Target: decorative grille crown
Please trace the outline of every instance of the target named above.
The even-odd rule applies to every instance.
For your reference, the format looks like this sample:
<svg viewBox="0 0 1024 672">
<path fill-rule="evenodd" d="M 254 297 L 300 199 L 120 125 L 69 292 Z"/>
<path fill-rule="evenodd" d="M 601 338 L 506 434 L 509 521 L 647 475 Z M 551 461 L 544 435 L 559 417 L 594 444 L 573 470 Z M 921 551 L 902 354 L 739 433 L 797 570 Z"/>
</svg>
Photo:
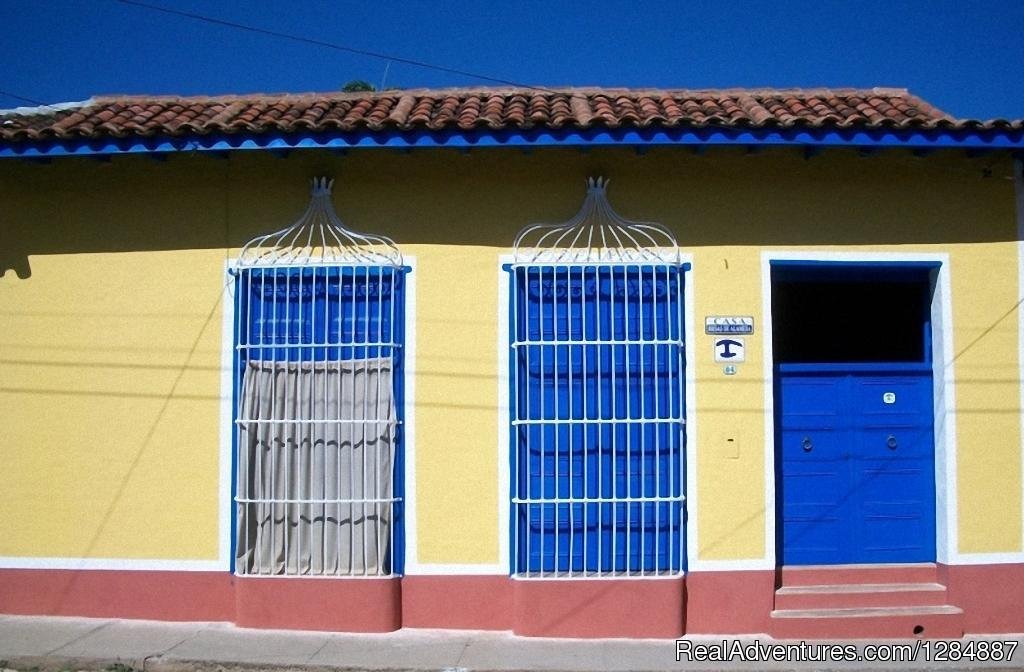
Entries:
<svg viewBox="0 0 1024 672">
<path fill-rule="evenodd" d="M 571 220 L 558 224 L 533 224 L 521 230 L 514 242 L 514 263 L 588 263 L 603 262 L 620 263 L 625 262 L 680 263 L 680 254 L 677 241 L 670 230 L 658 223 L 626 220 L 617 214 L 607 200 L 606 189 L 610 181 L 602 177 L 587 178 L 587 193 L 580 210 Z"/>
<path fill-rule="evenodd" d="M 302 216 L 289 227 L 269 234 L 256 237 L 243 247 L 239 257 L 238 267 L 343 264 L 378 265 L 400 267 L 404 264 L 402 255 L 393 241 L 385 236 L 355 232 L 346 228 L 334 210 L 330 194 L 335 180 L 324 177 L 313 178 L 310 202 Z"/>
</svg>

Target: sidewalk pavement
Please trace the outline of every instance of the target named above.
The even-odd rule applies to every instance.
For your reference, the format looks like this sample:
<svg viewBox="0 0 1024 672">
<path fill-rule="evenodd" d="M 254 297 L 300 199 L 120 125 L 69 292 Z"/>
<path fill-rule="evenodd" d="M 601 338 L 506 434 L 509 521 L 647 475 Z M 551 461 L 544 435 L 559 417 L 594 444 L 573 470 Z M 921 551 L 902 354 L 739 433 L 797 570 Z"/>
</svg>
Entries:
<svg viewBox="0 0 1024 672">
<path fill-rule="evenodd" d="M 992 636 L 984 639 L 1020 642 L 1011 661 L 939 663 L 921 660 L 899 663 L 831 662 L 734 662 L 725 663 L 677 661 L 675 640 L 579 640 L 524 638 L 505 632 L 425 630 L 407 629 L 385 634 L 358 634 L 246 629 L 223 623 L 186 623 L 54 617 L 0 616 L 0 668 L 23 670 L 93 670 L 134 668 L 148 672 L 197 672 L 235 670 L 280 669 L 318 671 L 328 670 L 493 671 L 519 670 L 565 672 L 588 670 L 603 672 L 689 670 L 835 670 L 1024 669 L 1024 639 L 1020 636 Z M 695 644 L 720 644 L 726 637 L 703 636 L 686 638 Z M 765 635 L 756 638 L 761 644 L 776 643 Z M 756 637 L 743 637 L 743 644 L 752 644 Z"/>
</svg>

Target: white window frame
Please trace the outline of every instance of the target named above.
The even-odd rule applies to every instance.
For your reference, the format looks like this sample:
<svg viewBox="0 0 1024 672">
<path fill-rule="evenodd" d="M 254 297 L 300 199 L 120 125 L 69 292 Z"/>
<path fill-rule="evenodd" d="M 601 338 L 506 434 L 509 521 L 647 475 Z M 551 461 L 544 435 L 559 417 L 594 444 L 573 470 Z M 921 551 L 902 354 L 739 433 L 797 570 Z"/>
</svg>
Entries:
<svg viewBox="0 0 1024 672">
<path fill-rule="evenodd" d="M 681 252 L 677 260 L 686 268 L 683 292 L 684 367 L 683 396 L 685 422 L 683 426 L 685 459 L 683 476 L 684 518 L 685 533 L 682 537 L 684 564 L 680 571 L 672 574 L 609 574 L 605 577 L 588 576 L 550 577 L 559 580 L 603 580 L 610 579 L 655 580 L 678 579 L 690 571 L 696 559 L 697 461 L 696 350 L 694 301 L 696 282 L 692 253 Z M 516 260 L 512 253 L 498 254 L 496 266 L 498 277 L 496 333 L 498 417 L 497 437 L 499 548 L 499 561 L 485 573 L 505 575 L 517 580 L 536 580 L 531 577 L 513 574 L 511 559 L 511 496 L 510 453 L 511 441 L 509 375 L 511 361 L 509 353 L 511 274 L 504 268 Z"/>
<path fill-rule="evenodd" d="M 234 494 L 235 378 L 235 352 L 234 331 L 236 322 L 235 299 L 236 273 L 239 266 L 237 257 L 228 257 L 224 263 L 224 284 L 222 293 L 220 405 L 219 414 L 220 437 L 219 446 L 218 535 L 218 560 L 214 563 L 205 563 L 195 569 L 215 569 L 229 571 L 233 564 L 232 554 L 235 531 L 233 523 Z M 404 388 L 402 449 L 404 466 L 404 518 L 402 530 L 404 552 L 402 573 L 393 571 L 386 575 L 354 576 L 326 576 L 239 574 L 243 578 L 396 579 L 417 571 L 416 554 L 417 524 L 415 470 L 415 435 L 416 329 L 416 295 L 417 261 L 414 255 L 403 255 L 403 264 L 410 269 L 404 276 L 405 305 Z"/>
</svg>

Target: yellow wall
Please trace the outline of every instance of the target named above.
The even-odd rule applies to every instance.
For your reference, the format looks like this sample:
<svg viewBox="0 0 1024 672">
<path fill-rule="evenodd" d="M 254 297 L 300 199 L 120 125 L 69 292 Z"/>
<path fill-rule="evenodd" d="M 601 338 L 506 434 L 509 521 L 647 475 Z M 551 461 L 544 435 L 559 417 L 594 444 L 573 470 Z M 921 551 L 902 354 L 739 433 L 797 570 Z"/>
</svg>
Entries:
<svg viewBox="0 0 1024 672">
<path fill-rule="evenodd" d="M 496 259 L 493 248 L 471 246 L 455 248 L 433 245 L 410 245 L 407 250 L 416 257 L 417 308 L 416 381 L 416 461 L 419 558 L 422 562 L 445 563 L 496 563 L 498 543 L 497 384 L 495 305 L 498 296 Z"/>
<path fill-rule="evenodd" d="M 1016 230 L 1008 160 L 995 164 L 992 179 L 981 178 L 982 163 L 954 155 L 918 159 L 895 152 L 868 159 L 836 150 L 807 161 L 795 151 L 778 150 L 750 156 L 720 149 L 701 156 L 664 148 L 640 156 L 621 150 L 515 152 L 502 150 L 411 152 L 298 153 L 285 160 L 249 154 L 223 160 L 183 155 L 164 163 L 117 157 L 109 165 L 74 158 L 45 166 L 0 162 L 0 269 L 9 269 L 0 281 L 0 423 L 5 437 L 0 475 L 0 556 L 214 559 L 217 555 L 219 417 L 221 358 L 221 292 L 224 262 L 251 236 L 289 224 L 304 208 L 307 178 L 319 173 L 338 176 L 334 199 L 344 220 L 355 228 L 390 234 L 417 260 L 415 435 L 419 558 L 420 563 L 497 563 L 499 542 L 498 493 L 498 259 L 521 226 L 536 221 L 561 221 L 576 212 L 587 174 L 611 176 L 610 199 L 623 215 L 662 222 L 674 230 L 694 261 L 699 556 L 711 560 L 759 558 L 765 554 L 764 468 L 765 458 L 762 331 L 747 339 L 747 360 L 736 377 L 724 378 L 701 327 L 705 314 L 750 314 L 761 326 L 761 250 L 769 249 L 941 252 L 950 254 L 956 378 L 960 550 L 966 553 L 1022 550 Z"/>
<path fill-rule="evenodd" d="M 1015 277 L 1018 261 L 1010 245 L 989 243 L 958 250 L 951 263 L 954 276 L 952 298 L 954 306 L 954 360 L 956 371 L 958 462 L 959 545 L 961 552 L 993 552 L 1021 550 L 1021 472 L 1019 452 L 1020 440 L 1020 378 L 1016 360 L 1012 355 L 1018 346 L 1017 322 L 1019 296 Z"/>
<path fill-rule="evenodd" d="M 0 477 L 5 506 L 0 507 L 0 554 L 91 557 L 216 558 L 217 546 L 218 418 L 220 350 L 220 275 L 214 271 L 224 253 L 211 251 L 102 253 L 78 255 L 42 255 L 32 259 L 32 280 L 4 277 L 1 295 L 4 318 L 0 422 L 5 433 L 4 468 Z"/>
</svg>

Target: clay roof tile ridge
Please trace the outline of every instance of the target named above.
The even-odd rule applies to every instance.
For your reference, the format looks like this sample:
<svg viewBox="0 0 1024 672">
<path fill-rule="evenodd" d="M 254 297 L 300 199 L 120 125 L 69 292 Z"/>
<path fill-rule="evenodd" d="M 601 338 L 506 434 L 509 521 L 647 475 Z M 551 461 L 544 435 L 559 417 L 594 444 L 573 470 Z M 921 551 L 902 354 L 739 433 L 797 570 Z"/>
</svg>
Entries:
<svg viewBox="0 0 1024 672">
<path fill-rule="evenodd" d="M 398 126 L 403 127 L 407 125 L 409 115 L 416 103 L 418 97 L 406 94 L 399 97 L 397 103 L 388 115 L 388 120 Z"/>
<path fill-rule="evenodd" d="M 571 109 L 578 125 L 582 127 L 586 127 L 590 125 L 594 117 L 593 111 L 587 96 L 574 93 L 570 99 L 570 103 Z"/>
<path fill-rule="evenodd" d="M 995 119 L 986 121 L 955 118 L 903 88 L 775 88 L 694 89 L 598 87 L 594 86 L 513 87 L 503 86 L 393 91 L 183 96 L 100 96 L 81 103 L 3 111 L 0 138 L 6 140 L 111 136 L 204 133 L 217 129 L 257 133 L 272 131 L 325 130 L 332 128 L 407 129 L 417 125 L 429 128 L 479 128 L 592 126 L 707 125 L 738 127 L 764 126 L 773 127 L 957 128 L 1024 129 L 1024 120 Z"/>
<path fill-rule="evenodd" d="M 213 127 L 218 127 L 222 128 L 226 127 L 233 118 L 248 107 L 248 102 L 241 100 L 233 100 L 227 105 L 217 114 L 210 119 L 206 121 L 206 125 Z"/>
</svg>

